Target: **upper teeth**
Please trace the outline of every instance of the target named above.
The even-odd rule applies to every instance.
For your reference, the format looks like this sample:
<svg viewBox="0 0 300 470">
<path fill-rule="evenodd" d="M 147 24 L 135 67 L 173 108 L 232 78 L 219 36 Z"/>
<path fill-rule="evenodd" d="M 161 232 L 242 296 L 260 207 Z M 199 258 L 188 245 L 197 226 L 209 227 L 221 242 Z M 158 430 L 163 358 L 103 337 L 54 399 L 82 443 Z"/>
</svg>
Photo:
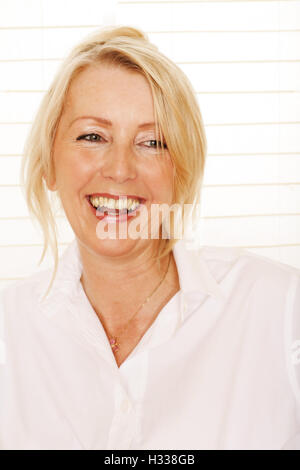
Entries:
<svg viewBox="0 0 300 470">
<path fill-rule="evenodd" d="M 116 209 L 123 210 L 121 209 L 135 210 L 138 205 L 140 204 L 138 200 L 133 199 L 129 198 L 119 199 L 115 199 L 104 197 L 98 197 L 90 196 L 90 200 L 93 206 L 97 208 L 98 207 L 105 207 L 111 209 Z"/>
</svg>

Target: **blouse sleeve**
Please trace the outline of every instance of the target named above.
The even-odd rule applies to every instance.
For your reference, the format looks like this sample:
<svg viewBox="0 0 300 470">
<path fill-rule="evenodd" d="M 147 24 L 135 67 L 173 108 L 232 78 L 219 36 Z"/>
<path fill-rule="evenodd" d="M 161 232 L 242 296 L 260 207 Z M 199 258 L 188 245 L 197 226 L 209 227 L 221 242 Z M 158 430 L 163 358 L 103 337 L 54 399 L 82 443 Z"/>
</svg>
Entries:
<svg viewBox="0 0 300 470">
<path fill-rule="evenodd" d="M 295 398 L 296 408 L 296 419 L 299 427 L 297 432 L 285 445 L 283 449 L 288 450 L 300 450 L 300 274 L 292 277 L 289 289 L 287 293 L 285 324 L 285 344 L 287 355 L 287 366 L 290 383 Z"/>
<path fill-rule="evenodd" d="M 288 344 L 290 347 L 290 379 L 298 406 L 299 416 L 300 419 L 300 275 L 293 277 L 290 290 L 288 294 L 287 304 L 287 317 L 288 321 L 287 328 L 287 334 Z"/>
</svg>

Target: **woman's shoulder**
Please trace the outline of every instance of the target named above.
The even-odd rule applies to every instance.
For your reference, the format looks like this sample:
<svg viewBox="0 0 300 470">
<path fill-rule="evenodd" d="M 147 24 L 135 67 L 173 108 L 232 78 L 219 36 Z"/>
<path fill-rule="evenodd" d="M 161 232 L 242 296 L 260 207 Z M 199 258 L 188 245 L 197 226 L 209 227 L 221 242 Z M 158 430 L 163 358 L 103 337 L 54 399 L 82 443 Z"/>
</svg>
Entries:
<svg viewBox="0 0 300 470">
<path fill-rule="evenodd" d="M 40 304 L 50 285 L 54 272 L 54 266 L 41 269 L 21 280 L 15 281 L 0 290 L 0 305 L 13 308 L 20 307 L 21 310 L 31 308 Z M 77 246 L 74 239 L 65 249 L 59 258 L 56 272 L 53 280 L 53 284 L 50 291 L 52 297 L 56 295 L 57 291 L 62 289 L 63 285 L 69 287 L 80 277 L 81 267 Z"/>
<path fill-rule="evenodd" d="M 22 280 L 15 281 L 0 290 L 0 365 L 5 362 L 6 352 L 6 335 L 12 336 L 13 334 L 22 335 L 28 327 L 29 329 L 35 314 L 38 310 L 38 304 L 40 297 L 41 289 L 45 287 L 51 278 L 51 269 L 46 269 L 35 273 Z"/>
<path fill-rule="evenodd" d="M 260 303 L 261 307 L 267 306 L 268 311 L 275 309 L 279 312 L 284 312 L 286 300 L 290 295 L 294 296 L 295 290 L 300 289 L 300 272 L 298 268 L 261 255 L 242 247 L 211 246 L 199 245 L 192 243 L 180 243 L 174 251 L 180 276 L 183 282 L 183 287 L 188 291 L 207 293 L 226 303 L 237 302 L 244 304 L 246 298 L 254 304 Z"/>
<path fill-rule="evenodd" d="M 294 304 L 295 315 L 298 307 L 300 313 L 300 270 L 296 267 L 254 252 L 244 248 L 218 246 L 220 247 L 208 246 L 204 246 L 198 250 L 198 254 L 194 253 L 194 257 L 202 259 L 206 269 L 212 277 L 214 282 L 224 291 L 226 299 L 242 299 L 245 294 L 249 298 L 255 298 L 255 302 L 259 302 L 266 307 L 268 311 L 276 309 L 279 312 L 285 312 L 289 301 Z"/>
<path fill-rule="evenodd" d="M 251 326 L 251 320 L 256 327 L 251 331 L 258 331 L 260 325 L 264 332 L 268 332 L 265 341 L 270 349 L 274 347 L 274 358 L 279 351 L 284 351 L 286 365 L 290 383 L 300 411 L 300 268 L 255 253 L 243 248 L 211 247 L 203 247 L 202 256 L 211 272 L 216 279 L 223 269 L 223 280 L 230 279 L 226 285 L 229 291 L 228 308 L 233 308 L 245 318 L 245 311 L 249 316 Z M 222 282 L 221 275 L 218 280 Z M 271 338 L 275 338 L 274 343 Z"/>
<path fill-rule="evenodd" d="M 78 284 L 81 274 L 81 264 L 76 242 L 74 239 L 64 250 L 58 260 L 57 269 L 54 277 L 54 265 L 48 268 L 40 269 L 22 280 L 16 281 L 0 290 L 0 323 L 2 318 L 7 322 L 19 322 L 25 324 L 30 323 L 31 320 L 35 321 L 41 317 L 42 312 L 46 314 L 57 311 L 64 306 L 68 299 L 73 298 L 78 289 Z"/>
<path fill-rule="evenodd" d="M 199 251 L 199 256 L 203 258 L 207 265 L 216 266 L 225 266 L 226 265 L 239 267 L 240 275 L 249 279 L 261 279 L 265 281 L 281 282 L 285 282 L 295 278 L 300 280 L 300 269 L 295 266 L 287 264 L 277 260 L 251 251 L 242 247 L 210 246 L 204 246 Z"/>
<path fill-rule="evenodd" d="M 10 310 L 19 308 L 21 312 L 24 309 L 32 308 L 34 304 L 38 303 L 40 299 L 42 291 L 47 288 L 47 283 L 50 283 L 52 272 L 52 268 L 47 268 L 42 270 L 41 270 L 34 273 L 21 280 L 14 281 L 0 290 L 0 310 Z"/>
<path fill-rule="evenodd" d="M 261 294 L 261 298 L 270 299 L 270 304 L 275 305 L 276 301 L 284 303 L 286 312 L 289 308 L 294 308 L 294 314 L 296 314 L 297 308 L 300 310 L 300 304 L 296 305 L 299 301 L 298 297 L 300 289 L 300 270 L 296 267 L 268 257 L 252 252 L 245 250 L 240 255 L 245 264 L 244 276 L 252 281 L 257 287 L 257 293 Z M 294 305 L 289 306 L 289 302 Z"/>
</svg>

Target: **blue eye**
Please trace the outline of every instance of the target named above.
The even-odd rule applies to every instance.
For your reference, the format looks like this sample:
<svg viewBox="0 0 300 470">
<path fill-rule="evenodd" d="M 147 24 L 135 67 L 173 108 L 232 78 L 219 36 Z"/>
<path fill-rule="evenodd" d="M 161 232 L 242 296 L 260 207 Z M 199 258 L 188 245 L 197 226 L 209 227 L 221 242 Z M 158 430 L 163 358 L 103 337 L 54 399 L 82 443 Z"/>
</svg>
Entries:
<svg viewBox="0 0 300 470">
<path fill-rule="evenodd" d="M 103 138 L 99 135 L 95 133 L 89 133 L 91 134 L 87 134 L 79 136 L 76 140 L 78 141 L 80 140 L 84 140 L 90 142 L 98 142 Z"/>
</svg>

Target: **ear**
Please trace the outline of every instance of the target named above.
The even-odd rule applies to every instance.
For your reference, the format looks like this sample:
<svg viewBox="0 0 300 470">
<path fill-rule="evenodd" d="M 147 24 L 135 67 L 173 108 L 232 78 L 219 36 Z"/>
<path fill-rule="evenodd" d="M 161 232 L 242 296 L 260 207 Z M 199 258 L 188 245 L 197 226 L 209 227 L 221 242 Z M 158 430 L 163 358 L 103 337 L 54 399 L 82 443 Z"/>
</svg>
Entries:
<svg viewBox="0 0 300 470">
<path fill-rule="evenodd" d="M 47 188 L 51 191 L 56 191 L 57 189 L 56 182 L 55 178 L 51 180 L 44 175 L 46 174 L 43 174 L 43 177 L 46 183 Z"/>
</svg>

